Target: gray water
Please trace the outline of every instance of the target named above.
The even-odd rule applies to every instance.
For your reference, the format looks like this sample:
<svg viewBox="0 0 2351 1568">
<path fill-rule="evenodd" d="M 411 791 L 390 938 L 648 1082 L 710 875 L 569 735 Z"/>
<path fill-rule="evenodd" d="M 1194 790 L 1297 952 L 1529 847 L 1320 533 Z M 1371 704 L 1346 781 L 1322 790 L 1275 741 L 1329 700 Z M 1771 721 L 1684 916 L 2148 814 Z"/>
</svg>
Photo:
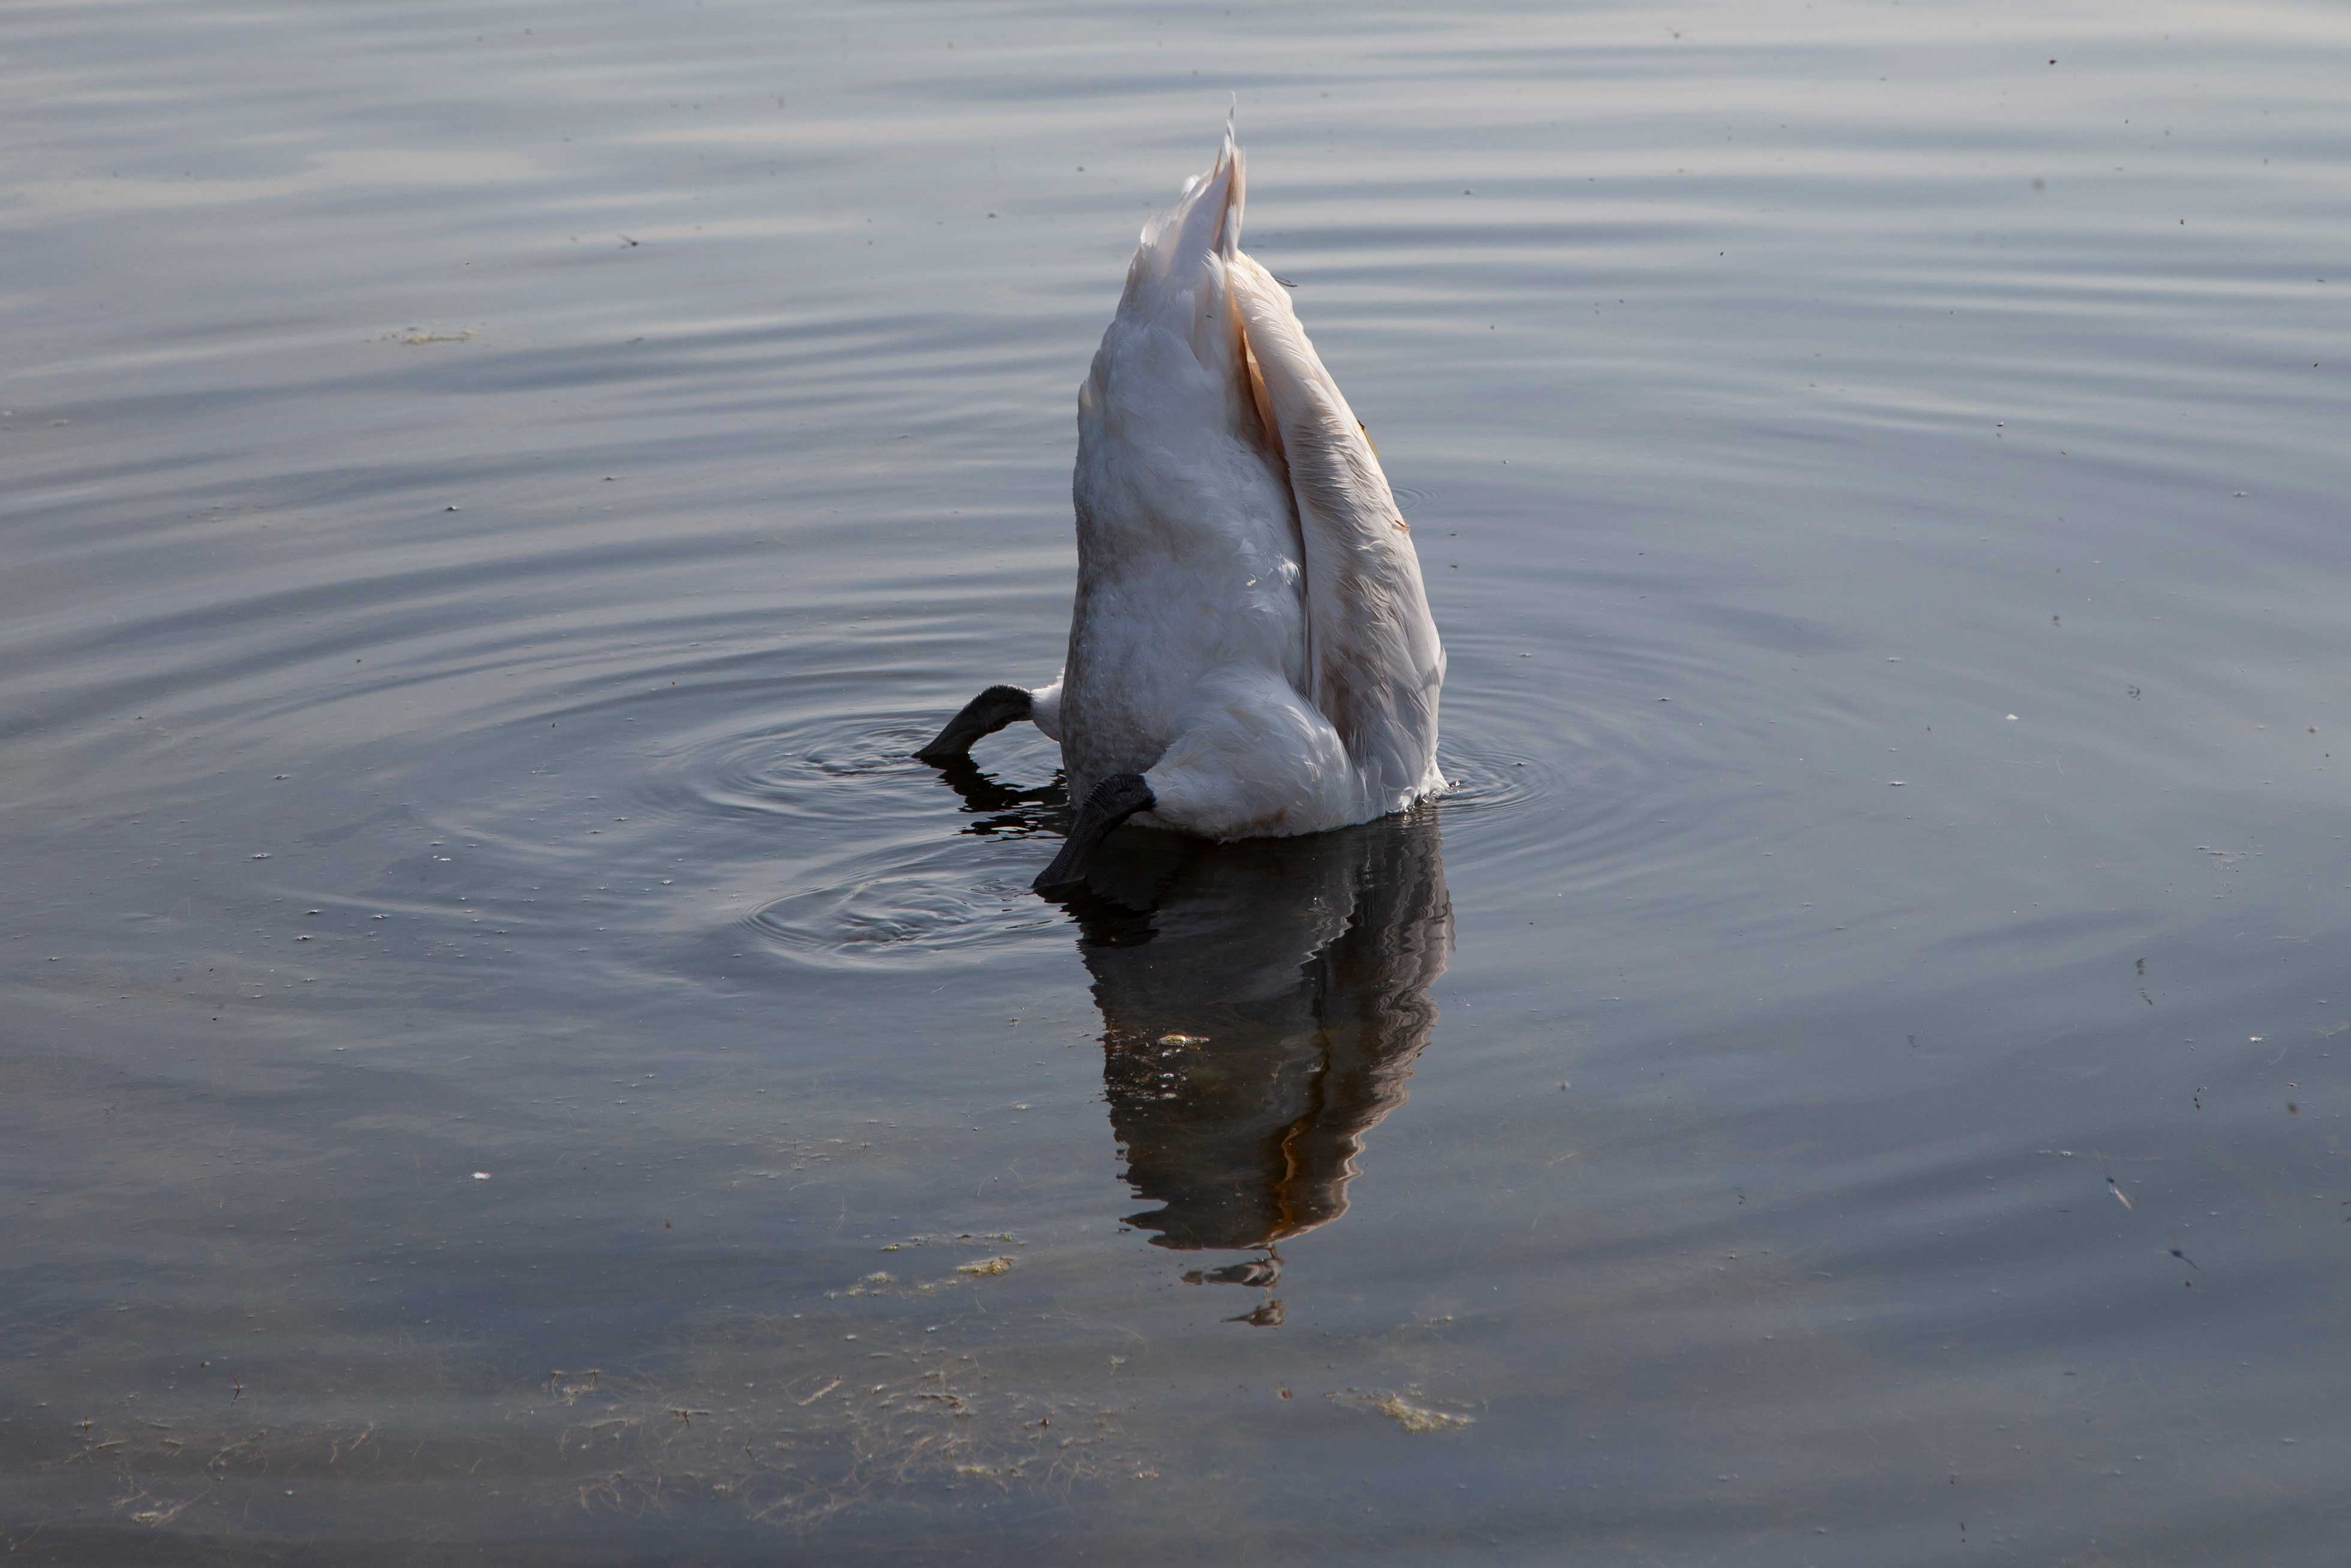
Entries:
<svg viewBox="0 0 2351 1568">
<path fill-rule="evenodd" d="M 2335 1563 L 2351 1523 L 2351 1228 L 2346 596 L 2351 593 L 2351 14 L 2319 5 L 1776 4 L 1644 9 L 122 4 L 0 15 L 0 800 L 1 1539 L 29 1562 L 1232 1562 L 1820 1564 Z M 1142 217 L 1207 162 L 1233 97 L 1252 162 L 1248 245 L 1278 273 L 1385 455 L 1452 658 L 1435 808 L 1323 839 L 1214 850 L 1133 834 L 1077 905 L 1028 894 L 1064 819 L 1052 748 L 1022 726 L 944 775 L 906 755 L 982 684 L 1050 678 L 1067 625 L 1073 398 Z"/>
</svg>

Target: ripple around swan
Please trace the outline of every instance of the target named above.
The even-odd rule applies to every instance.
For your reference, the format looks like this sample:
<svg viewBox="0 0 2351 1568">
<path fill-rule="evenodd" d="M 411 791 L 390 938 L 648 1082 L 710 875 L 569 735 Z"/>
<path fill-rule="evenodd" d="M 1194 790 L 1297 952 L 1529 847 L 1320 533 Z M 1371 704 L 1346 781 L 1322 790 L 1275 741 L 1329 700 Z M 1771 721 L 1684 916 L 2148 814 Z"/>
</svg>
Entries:
<svg viewBox="0 0 2351 1568">
<path fill-rule="evenodd" d="M 1555 772 L 1540 761 L 1505 757 L 1486 749 L 1479 737 L 1464 746 L 1448 734 L 1440 748 L 1439 759 L 1447 782 L 1439 805 L 1448 812 L 1476 813 L 1502 810 L 1546 799 L 1557 793 L 1561 783 Z"/>
<path fill-rule="evenodd" d="M 1440 804 L 1448 818 L 1446 855 L 1458 886 L 1475 886 L 1482 868 L 1501 884 L 1521 883 L 1537 865 L 1545 889 L 1573 894 L 1637 877 L 1657 881 L 1743 829 L 1733 759 L 1752 736 L 1752 724 L 1737 716 L 1728 695 L 1743 689 L 1743 678 L 1724 668 L 1685 671 L 1690 685 L 1724 695 L 1706 706 L 1707 723 L 1655 699 L 1656 653 L 1628 643 L 1593 655 L 1568 681 L 1530 681 L 1517 675 L 1518 661 L 1473 631 L 1453 637 L 1457 675 L 1448 684 L 1440 760 L 1450 785 Z"/>
<path fill-rule="evenodd" d="M 725 721 L 681 738 L 664 752 L 643 788 L 641 803 L 649 810 L 698 820 L 726 814 L 822 819 L 829 825 L 912 818 L 931 821 L 943 798 L 960 798 L 964 811 L 984 821 L 965 830 L 987 834 L 1011 824 L 987 824 L 984 820 L 1033 807 L 1047 820 L 1061 807 L 1057 749 L 1038 736 L 1006 737 L 984 742 L 986 762 L 967 761 L 943 768 L 916 759 L 913 753 L 935 734 L 941 715 L 850 711 L 808 717 L 747 733 Z"/>
<path fill-rule="evenodd" d="M 674 739 L 643 782 L 637 799 L 650 814 L 709 822 L 747 819 L 821 825 L 835 852 L 781 872 L 785 889 L 738 920 L 746 936 L 799 964 L 852 968 L 953 966 L 1002 956 L 1029 939 L 1061 942 L 1062 921 L 1028 891 L 1038 853 L 1022 843 L 1059 836 L 1069 810 L 1050 742 L 1019 728 L 985 743 L 978 759 L 935 768 L 911 755 L 934 731 L 935 714 L 840 712 L 750 730 L 722 722 Z M 1722 775 L 1719 760 L 1695 751 L 1700 733 L 1656 717 L 1631 691 L 1585 690 L 1541 699 L 1554 710 L 1531 726 L 1469 674 L 1449 718 L 1440 758 L 1449 783 L 1439 807 L 1457 826 L 1448 833 L 1448 857 L 1461 873 L 1534 856 L 1547 865 L 1546 887 L 1594 888 L 1681 862 L 1735 829 L 1707 807 Z M 747 862 L 773 852 L 764 831 L 758 850 L 743 849 Z"/>
<path fill-rule="evenodd" d="M 913 752 L 929 737 L 928 727 L 911 716 L 842 715 L 814 717 L 753 734 L 714 737 L 672 756 L 663 776 L 682 782 L 681 796 L 694 807 L 771 815 L 803 816 L 820 813 L 834 822 L 849 814 L 892 814 L 893 803 L 917 780 L 929 779 L 934 771 L 913 758 Z"/>
<path fill-rule="evenodd" d="M 1066 923 L 1056 908 L 1040 903 L 1029 888 L 1033 867 L 975 863 L 973 845 L 956 839 L 945 847 L 907 845 L 881 850 L 834 868 L 818 883 L 786 894 L 747 916 L 742 926 L 772 949 L 797 961 L 826 967 L 874 968 L 950 965 L 998 960 L 1015 946 L 1067 945 Z"/>
<path fill-rule="evenodd" d="M 842 712 L 746 733 L 719 727 L 682 738 L 663 757 L 643 788 L 643 805 L 656 813 L 699 820 L 754 818 L 823 826 L 822 842 L 837 851 L 782 872 L 787 889 L 737 922 L 744 934 L 796 962 L 828 967 L 894 967 L 982 961 L 1050 932 L 1061 942 L 1061 917 L 1029 892 L 1037 854 L 994 844 L 1053 834 L 1067 818 L 1052 747 L 1038 737 L 1016 737 L 987 742 L 987 767 L 967 759 L 942 768 L 916 760 L 912 753 L 935 732 L 938 715 Z"/>
</svg>

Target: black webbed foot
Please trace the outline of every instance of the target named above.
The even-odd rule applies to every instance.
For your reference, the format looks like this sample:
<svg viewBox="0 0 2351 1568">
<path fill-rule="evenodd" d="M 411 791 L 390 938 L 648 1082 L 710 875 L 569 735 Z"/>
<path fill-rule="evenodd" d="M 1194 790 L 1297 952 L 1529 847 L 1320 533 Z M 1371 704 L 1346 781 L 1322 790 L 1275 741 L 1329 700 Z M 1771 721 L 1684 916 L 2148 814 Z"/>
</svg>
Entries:
<svg viewBox="0 0 2351 1568">
<path fill-rule="evenodd" d="M 935 764 L 967 755 L 973 743 L 1017 721 L 1032 716 L 1031 695 L 1028 690 L 1008 685 L 997 685 L 987 688 L 967 705 L 931 742 L 914 754 L 917 759 Z"/>
<path fill-rule="evenodd" d="M 1082 882 L 1092 857 L 1112 831 L 1129 817 L 1155 807 L 1155 798 L 1141 774 L 1124 772 L 1103 779 L 1081 803 L 1066 841 L 1050 866 L 1035 879 L 1031 888 L 1040 894 Z"/>
</svg>

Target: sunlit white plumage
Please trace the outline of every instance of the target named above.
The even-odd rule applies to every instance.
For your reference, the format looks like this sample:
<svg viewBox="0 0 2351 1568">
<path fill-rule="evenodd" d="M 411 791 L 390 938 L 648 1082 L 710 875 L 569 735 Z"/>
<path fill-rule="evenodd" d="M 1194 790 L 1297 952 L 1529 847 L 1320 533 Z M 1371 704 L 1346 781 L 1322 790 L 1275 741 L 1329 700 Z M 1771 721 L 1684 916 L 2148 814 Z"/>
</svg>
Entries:
<svg viewBox="0 0 2351 1568">
<path fill-rule="evenodd" d="M 925 754 L 943 758 L 1012 717 L 1029 716 L 1061 743 L 1072 797 L 1085 801 L 1107 780 L 1140 774 L 1147 805 L 1133 821 L 1221 840 L 1316 832 L 1395 812 L 1443 784 L 1434 756 L 1445 655 L 1427 607 L 1416 555 L 1371 443 L 1301 328 L 1284 287 L 1239 248 L 1245 169 L 1229 125 L 1216 164 L 1144 228 L 1121 300 L 1079 394 L 1079 448 L 1073 484 L 1079 567 L 1067 662 L 1060 679 L 1012 707 L 974 721 L 986 693 Z"/>
</svg>

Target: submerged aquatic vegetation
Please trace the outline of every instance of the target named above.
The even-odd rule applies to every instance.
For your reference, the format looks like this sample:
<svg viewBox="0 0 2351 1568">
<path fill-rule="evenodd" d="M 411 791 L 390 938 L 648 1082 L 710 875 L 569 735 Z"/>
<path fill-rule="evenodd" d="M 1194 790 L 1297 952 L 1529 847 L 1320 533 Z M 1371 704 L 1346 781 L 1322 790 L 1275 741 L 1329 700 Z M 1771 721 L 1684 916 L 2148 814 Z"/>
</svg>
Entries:
<svg viewBox="0 0 2351 1568">
<path fill-rule="evenodd" d="M 742 1318 L 662 1350 L 659 1370 L 554 1369 L 496 1396 L 504 1410 L 487 1423 L 473 1409 L 452 1423 L 445 1387 L 271 1393 L 267 1413 L 148 1394 L 138 1417 L 60 1419 L 34 1463 L 55 1521 L 122 1522 L 188 1535 L 271 1531 L 265 1519 L 325 1501 L 347 1520 L 400 1512 L 423 1494 L 442 1520 L 512 1520 L 518 1507 L 557 1532 L 592 1521 L 684 1518 L 710 1513 L 803 1530 L 870 1506 L 904 1507 L 916 1492 L 952 1494 L 973 1484 L 1065 1499 L 1075 1486 L 1156 1477 L 1155 1459 L 1123 1431 L 1123 1406 L 1027 1363 L 1021 1346 L 1000 1354 L 945 1346 L 921 1330 L 830 1315 L 820 1318 Z"/>
</svg>

